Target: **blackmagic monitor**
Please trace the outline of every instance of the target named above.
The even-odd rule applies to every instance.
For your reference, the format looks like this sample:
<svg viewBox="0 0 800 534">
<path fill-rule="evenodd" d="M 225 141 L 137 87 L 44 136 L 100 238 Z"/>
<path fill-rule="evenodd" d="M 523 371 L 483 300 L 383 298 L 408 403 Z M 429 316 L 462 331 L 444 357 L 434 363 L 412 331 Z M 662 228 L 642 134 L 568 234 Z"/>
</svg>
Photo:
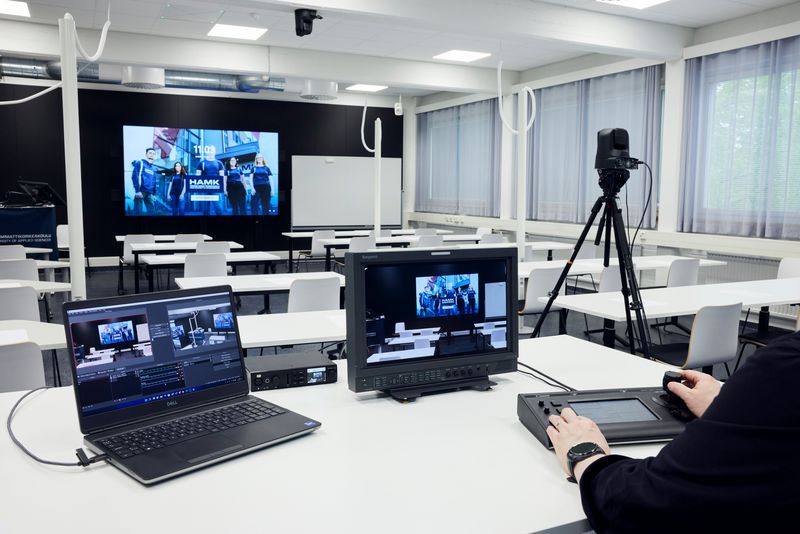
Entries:
<svg viewBox="0 0 800 534">
<path fill-rule="evenodd" d="M 495 384 L 489 380 L 489 375 L 517 371 L 518 342 L 517 321 L 517 251 L 515 247 L 439 250 L 413 250 L 355 253 L 347 255 L 346 271 L 347 362 L 349 387 L 353 392 L 384 391 L 399 400 L 412 400 L 426 393 L 469 388 L 486 389 Z"/>
</svg>

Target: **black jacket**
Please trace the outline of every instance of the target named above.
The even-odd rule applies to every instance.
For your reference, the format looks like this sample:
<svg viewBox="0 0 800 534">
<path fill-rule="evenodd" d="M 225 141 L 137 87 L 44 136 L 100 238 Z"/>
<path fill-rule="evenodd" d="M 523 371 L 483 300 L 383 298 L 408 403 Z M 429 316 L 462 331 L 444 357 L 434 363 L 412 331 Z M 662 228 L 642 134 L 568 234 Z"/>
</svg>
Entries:
<svg viewBox="0 0 800 534">
<path fill-rule="evenodd" d="M 787 532 L 800 530 L 798 516 L 800 512 L 800 334 L 792 334 L 753 354 L 744 366 L 729 379 L 702 418 L 688 424 L 684 432 L 663 448 L 657 456 L 641 460 L 614 455 L 602 458 L 589 466 L 580 480 L 583 508 L 594 529 L 599 533 L 718 532 Z"/>
</svg>

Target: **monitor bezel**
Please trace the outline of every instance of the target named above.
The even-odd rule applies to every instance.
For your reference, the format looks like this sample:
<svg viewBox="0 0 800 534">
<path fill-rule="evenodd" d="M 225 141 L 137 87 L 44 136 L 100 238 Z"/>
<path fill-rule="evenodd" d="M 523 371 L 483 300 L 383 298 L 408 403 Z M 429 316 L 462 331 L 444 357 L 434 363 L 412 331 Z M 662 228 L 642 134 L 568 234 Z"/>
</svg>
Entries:
<svg viewBox="0 0 800 534">
<path fill-rule="evenodd" d="M 353 392 L 375 391 L 372 387 L 364 389 L 360 385 L 361 380 L 402 373 L 434 370 L 457 366 L 470 366 L 514 362 L 513 366 L 499 366 L 501 370 L 493 370 L 490 374 L 515 371 L 518 354 L 518 315 L 516 309 L 518 302 L 518 258 L 516 246 L 505 247 L 422 250 L 407 249 L 396 251 L 377 251 L 346 254 L 346 281 L 345 290 L 348 385 Z M 366 361 L 369 356 L 366 339 L 365 267 L 386 265 L 495 260 L 505 260 L 509 281 L 506 288 L 506 297 L 510 303 L 507 321 L 508 342 L 505 350 L 422 360 L 387 362 L 377 366 L 369 366 Z"/>
</svg>

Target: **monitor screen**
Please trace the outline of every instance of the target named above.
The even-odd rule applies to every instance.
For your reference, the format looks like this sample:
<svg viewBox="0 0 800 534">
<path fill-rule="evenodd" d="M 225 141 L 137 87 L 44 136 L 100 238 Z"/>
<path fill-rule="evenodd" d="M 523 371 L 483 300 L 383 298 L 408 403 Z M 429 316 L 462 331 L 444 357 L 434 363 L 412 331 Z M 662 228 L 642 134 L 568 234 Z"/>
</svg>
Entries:
<svg viewBox="0 0 800 534">
<path fill-rule="evenodd" d="M 177 128 L 173 127 L 124 125 L 123 130 L 125 213 L 130 216 L 278 216 L 278 134 L 274 132 Z"/>
<path fill-rule="evenodd" d="M 471 249 L 444 251 L 398 251 L 348 255 L 347 309 L 348 373 L 368 380 L 355 380 L 360 391 L 377 388 L 367 379 L 385 373 L 412 373 L 416 370 L 445 369 L 466 364 L 466 371 L 504 372 L 505 366 L 496 363 L 512 361 L 515 371 L 517 346 L 516 317 L 516 248 L 507 247 L 494 249 Z"/>
<path fill-rule="evenodd" d="M 129 320 L 127 321 L 122 321 L 106 323 L 98 326 L 99 338 L 100 344 L 107 345 L 115 344 L 125 342 L 135 342 L 135 336 L 133 322 Z"/>
</svg>

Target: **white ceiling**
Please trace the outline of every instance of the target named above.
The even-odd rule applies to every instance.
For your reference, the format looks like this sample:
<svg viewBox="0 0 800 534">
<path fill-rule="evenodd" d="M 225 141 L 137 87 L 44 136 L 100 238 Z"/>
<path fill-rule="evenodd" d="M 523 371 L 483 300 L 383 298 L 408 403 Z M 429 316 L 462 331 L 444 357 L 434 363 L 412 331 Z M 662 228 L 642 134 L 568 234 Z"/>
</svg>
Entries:
<svg viewBox="0 0 800 534">
<path fill-rule="evenodd" d="M 451 27 L 437 16 L 426 18 L 424 14 L 403 13 L 404 0 L 396 0 L 398 7 L 393 6 L 380 10 L 387 3 L 364 0 L 318 0 L 310 5 L 321 5 L 320 13 L 325 19 L 315 21 L 313 34 L 301 38 L 295 35 L 293 10 L 299 5 L 288 0 L 229 0 L 225 4 L 195 0 L 111 0 L 112 31 L 211 40 L 206 34 L 214 23 L 266 27 L 270 30 L 256 43 L 273 46 L 431 62 L 432 56 L 454 48 L 490 52 L 492 56 L 469 65 L 479 67 L 494 68 L 501 57 L 506 69 L 520 71 L 585 55 L 588 49 L 566 40 L 561 41 L 533 34 L 499 32 L 498 24 L 486 25 L 486 31 L 480 32 L 482 16 L 518 18 L 558 6 L 582 10 L 564 10 L 564 16 L 574 18 L 601 13 L 629 21 L 635 19 L 694 28 L 748 15 L 795 2 L 784 0 L 672 0 L 645 10 L 634 10 L 587 0 L 461 0 L 460 21 L 469 16 L 469 28 L 462 24 Z M 106 0 L 30 0 L 31 22 L 54 24 L 67 10 L 73 15 L 79 27 L 99 29 L 106 19 Z M 448 3 L 444 0 L 429 0 L 431 6 L 440 7 Z M 408 90 L 406 94 L 421 94 Z"/>
</svg>

